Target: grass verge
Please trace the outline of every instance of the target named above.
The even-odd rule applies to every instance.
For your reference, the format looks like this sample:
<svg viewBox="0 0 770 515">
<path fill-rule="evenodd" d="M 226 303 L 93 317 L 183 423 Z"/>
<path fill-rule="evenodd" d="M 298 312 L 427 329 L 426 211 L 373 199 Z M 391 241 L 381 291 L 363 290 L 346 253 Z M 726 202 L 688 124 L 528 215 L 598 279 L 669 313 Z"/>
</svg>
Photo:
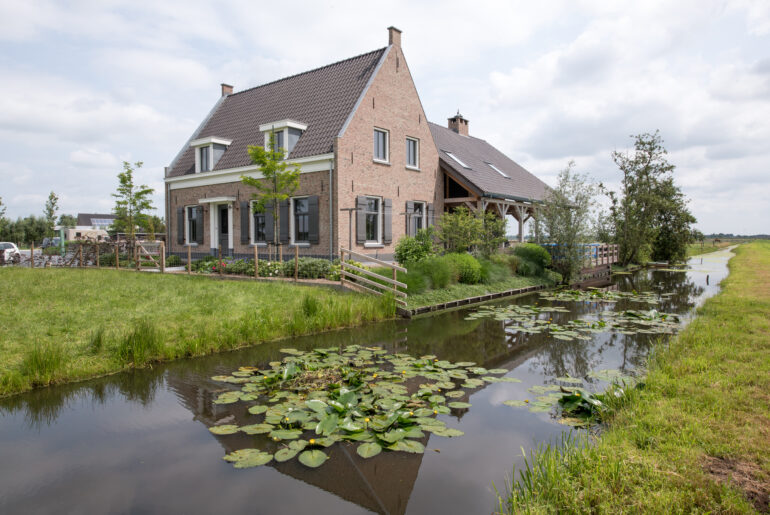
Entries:
<svg viewBox="0 0 770 515">
<path fill-rule="evenodd" d="M 610 418 L 607 431 L 590 446 L 567 441 L 561 445 L 541 447 L 530 454 L 517 482 L 498 498 L 500 512 L 558 513 L 563 512 L 627 513 L 632 512 L 669 513 L 694 512 L 745 513 L 767 511 L 770 489 L 770 339 L 770 242 L 756 242 L 738 247 L 722 292 L 702 305 L 696 318 L 667 346 L 659 346 L 651 358 L 646 387 Z"/>
<path fill-rule="evenodd" d="M 432 305 L 477 296 L 531 286 L 542 285 L 551 285 L 555 283 L 551 278 L 514 276 L 508 279 L 487 284 L 452 284 L 444 288 L 433 290 L 428 290 L 419 294 L 409 295 L 407 299 L 408 308 L 413 308 Z"/>
<path fill-rule="evenodd" d="M 396 314 L 392 298 L 371 296 L 322 288 L 274 282 L 218 281 L 209 278 L 137 273 L 129 271 L 61 269 L 29 269 L 0 267 L 0 283 L 4 288 L 4 305 L 0 313 L 0 397 L 36 387 L 94 377 L 153 362 L 207 354 L 280 338 L 307 334 L 391 318 Z"/>
</svg>

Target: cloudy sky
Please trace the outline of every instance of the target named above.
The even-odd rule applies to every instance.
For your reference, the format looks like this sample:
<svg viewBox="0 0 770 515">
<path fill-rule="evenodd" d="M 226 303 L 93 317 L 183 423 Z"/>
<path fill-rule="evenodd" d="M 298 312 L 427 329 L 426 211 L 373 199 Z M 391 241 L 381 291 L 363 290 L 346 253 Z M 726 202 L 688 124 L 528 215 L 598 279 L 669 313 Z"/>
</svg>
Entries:
<svg viewBox="0 0 770 515">
<path fill-rule="evenodd" d="M 402 28 L 404 51 L 429 119 L 441 124 L 459 109 L 470 122 L 471 135 L 486 139 L 551 185 L 569 160 L 575 159 L 578 169 L 612 186 L 620 176 L 609 155 L 632 146 L 631 135 L 660 129 L 680 183 L 703 232 L 769 233 L 770 213 L 770 1 L 619 2 L 595 1 L 534 2 L 445 0 L 436 2 L 392 1 L 380 6 L 367 2 L 311 2 L 83 1 L 61 2 L 0 0 L 0 194 L 10 217 L 41 213 L 49 190 L 59 194 L 62 212 L 110 211 L 122 160 L 145 162 L 138 178 L 162 193 L 163 167 L 167 166 L 219 96 L 220 82 L 234 84 L 236 91 L 385 46 L 389 24 Z M 154 201 L 162 213 L 162 195 Z"/>
</svg>

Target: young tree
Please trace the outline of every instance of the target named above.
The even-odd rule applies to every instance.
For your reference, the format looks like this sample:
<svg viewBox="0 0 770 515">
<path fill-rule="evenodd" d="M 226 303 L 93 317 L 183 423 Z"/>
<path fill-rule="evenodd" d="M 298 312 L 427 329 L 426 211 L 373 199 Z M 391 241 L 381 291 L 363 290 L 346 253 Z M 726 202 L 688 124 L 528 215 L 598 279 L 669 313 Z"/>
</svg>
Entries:
<svg viewBox="0 0 770 515">
<path fill-rule="evenodd" d="M 46 232 L 46 236 L 50 237 L 54 235 L 54 227 L 56 224 L 56 213 L 58 210 L 58 197 L 52 190 L 45 204 L 44 213 L 47 225 Z"/>
<path fill-rule="evenodd" d="M 483 256 L 488 257 L 500 249 L 502 243 L 506 241 L 506 219 L 501 217 L 490 211 L 486 211 L 481 218 L 481 232 L 476 246 Z"/>
<path fill-rule="evenodd" d="M 451 212 L 443 213 L 438 221 L 436 234 L 438 238 L 444 245 L 448 252 L 465 252 L 469 250 L 473 247 L 480 241 L 479 237 L 483 229 L 481 219 L 475 215 L 466 207 L 459 207 Z"/>
<path fill-rule="evenodd" d="M 552 259 L 552 267 L 560 273 L 565 284 L 569 284 L 579 273 L 585 257 L 583 245 L 593 239 L 591 214 L 596 202 L 598 187 L 590 181 L 586 175 L 573 172 L 575 163 L 571 160 L 565 169 L 559 173 L 557 186 L 553 189 L 549 189 L 544 200 L 544 205 L 540 211 L 540 219 L 534 222 L 540 226 L 541 233 L 551 242 L 555 244 L 555 250 Z"/>
<path fill-rule="evenodd" d="M 256 188 L 257 192 L 251 195 L 254 201 L 254 212 L 263 212 L 268 208 L 272 210 L 273 216 L 273 230 L 274 244 L 278 247 L 280 239 L 279 229 L 280 223 L 280 216 L 279 203 L 288 200 L 299 186 L 300 167 L 296 165 L 289 165 L 285 160 L 285 148 L 276 148 L 274 136 L 271 132 L 267 147 L 255 146 L 248 146 L 248 153 L 253 163 L 259 165 L 262 176 L 260 179 L 241 175 L 241 180 L 243 184 Z"/>
<path fill-rule="evenodd" d="M 3 204 L 2 197 L 0 197 L 0 240 L 4 240 L 9 238 L 6 238 L 6 234 L 8 229 L 9 220 L 5 217 L 6 211 L 6 206 Z"/>
<path fill-rule="evenodd" d="M 150 197 L 155 191 L 146 185 L 137 186 L 134 181 L 134 171 L 142 166 L 142 162 L 131 163 L 123 161 L 123 172 L 118 174 L 119 185 L 116 193 L 112 194 L 116 201 L 113 211 L 117 215 L 112 228 L 117 232 L 124 232 L 128 241 L 133 244 L 135 238 L 137 225 L 143 225 L 146 217 L 146 212 L 154 208 Z"/>
</svg>

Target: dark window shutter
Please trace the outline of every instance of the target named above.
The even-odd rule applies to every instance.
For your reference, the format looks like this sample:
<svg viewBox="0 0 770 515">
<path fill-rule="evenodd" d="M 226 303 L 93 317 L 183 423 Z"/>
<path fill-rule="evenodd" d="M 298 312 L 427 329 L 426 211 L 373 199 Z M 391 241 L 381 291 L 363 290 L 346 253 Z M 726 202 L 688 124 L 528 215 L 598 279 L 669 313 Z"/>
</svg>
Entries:
<svg viewBox="0 0 770 515">
<path fill-rule="evenodd" d="M 200 244 L 204 244 L 204 233 L 203 208 L 202 206 L 198 206 L 195 217 L 196 219 L 196 243 Z"/>
<path fill-rule="evenodd" d="M 319 244 L 319 196 L 310 196 L 308 199 L 308 208 L 309 214 L 308 219 L 309 223 L 308 230 L 308 239 L 311 244 Z"/>
<path fill-rule="evenodd" d="M 414 212 L 414 202 L 410 201 L 407 201 L 405 211 L 405 235 L 410 235 L 410 229 L 411 231 L 410 223 L 412 220 L 412 216 L 411 216 Z"/>
<path fill-rule="evenodd" d="M 433 204 L 428 204 L 427 207 L 427 226 L 430 226 L 434 225 L 434 209 Z"/>
<path fill-rule="evenodd" d="M 281 243 L 289 243 L 289 228 L 290 224 L 289 215 L 290 217 L 289 208 L 289 200 L 284 200 L 279 202 L 279 220 L 280 228 L 279 226 L 280 240 Z"/>
<path fill-rule="evenodd" d="M 273 202 L 266 202 L 264 207 L 265 223 L 265 239 L 267 243 L 274 243 L 274 221 Z"/>
<path fill-rule="evenodd" d="M 363 244 L 366 240 L 366 214 L 367 202 L 366 197 L 360 196 L 356 198 L 356 243 Z"/>
<path fill-rule="evenodd" d="M 185 240 L 184 227 L 185 229 L 184 210 L 183 206 L 176 209 L 177 221 L 177 241 L 179 245 L 184 244 Z"/>
<path fill-rule="evenodd" d="M 250 240 L 249 233 L 250 224 L 249 217 L 250 215 L 249 202 L 243 201 L 240 202 L 240 206 L 241 244 L 245 245 L 249 244 Z"/>
<path fill-rule="evenodd" d="M 392 242 L 392 203 L 391 199 L 384 199 L 383 222 L 384 226 L 383 237 L 383 243 L 388 244 Z"/>
</svg>

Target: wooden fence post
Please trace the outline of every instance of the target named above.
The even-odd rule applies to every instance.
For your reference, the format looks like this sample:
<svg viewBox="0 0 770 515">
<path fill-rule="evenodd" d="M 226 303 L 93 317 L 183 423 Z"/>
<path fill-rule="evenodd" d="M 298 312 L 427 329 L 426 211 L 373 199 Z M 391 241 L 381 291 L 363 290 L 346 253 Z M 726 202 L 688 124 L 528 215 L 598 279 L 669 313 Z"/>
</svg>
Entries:
<svg viewBox="0 0 770 515">
<path fill-rule="evenodd" d="M 34 268 L 34 241 L 30 242 L 30 267 L 33 268 Z"/>
<path fill-rule="evenodd" d="M 161 273 L 165 273 L 165 262 L 166 264 L 165 255 L 165 245 L 163 241 L 162 242 L 161 240 L 159 250 L 160 248 L 160 271 Z"/>
<path fill-rule="evenodd" d="M 100 268 L 100 248 L 98 243 L 95 243 L 95 251 L 96 267 L 99 268 Z"/>
<path fill-rule="evenodd" d="M 279 259 L 278 259 L 282 264 L 283 262 L 282 245 L 280 242 L 278 245 L 278 251 Z"/>
<path fill-rule="evenodd" d="M 83 268 L 82 267 L 84 266 L 83 261 L 83 245 L 81 244 L 80 243 L 78 253 L 79 267 Z"/>
<path fill-rule="evenodd" d="M 189 276 L 191 273 L 192 260 L 191 257 L 191 247 L 188 243 L 187 248 L 187 272 Z"/>
<path fill-rule="evenodd" d="M 120 266 L 119 261 L 119 243 L 116 243 L 115 246 L 115 266 L 116 270 L 118 270 Z"/>
<path fill-rule="evenodd" d="M 392 277 L 393 281 L 396 281 L 397 279 L 397 272 L 395 268 L 393 269 L 392 270 Z M 394 284 L 392 285 L 394 293 L 394 298 L 398 297 L 397 296 L 395 292 L 397 291 L 397 285 Z"/>
<path fill-rule="evenodd" d="M 222 244 L 218 245 L 218 258 L 217 267 L 219 275 L 222 276 L 222 250 L 221 245 Z"/>
<path fill-rule="evenodd" d="M 258 246 L 255 244 L 253 248 L 254 256 L 254 266 L 255 268 L 254 277 L 256 280 L 259 276 L 258 269 L 259 263 L 258 250 Z"/>
<path fill-rule="evenodd" d="M 345 280 L 344 274 L 342 272 L 344 269 L 344 252 L 341 248 L 340 251 L 340 285 L 343 289 Z"/>
<path fill-rule="evenodd" d="M 136 271 L 140 271 L 140 263 L 139 258 L 140 254 L 139 250 L 139 246 L 134 241 L 134 255 L 135 267 Z"/>
<path fill-rule="evenodd" d="M 294 250 L 294 277 L 295 283 L 298 279 L 298 247 L 299 246 L 295 245 Z"/>
</svg>

